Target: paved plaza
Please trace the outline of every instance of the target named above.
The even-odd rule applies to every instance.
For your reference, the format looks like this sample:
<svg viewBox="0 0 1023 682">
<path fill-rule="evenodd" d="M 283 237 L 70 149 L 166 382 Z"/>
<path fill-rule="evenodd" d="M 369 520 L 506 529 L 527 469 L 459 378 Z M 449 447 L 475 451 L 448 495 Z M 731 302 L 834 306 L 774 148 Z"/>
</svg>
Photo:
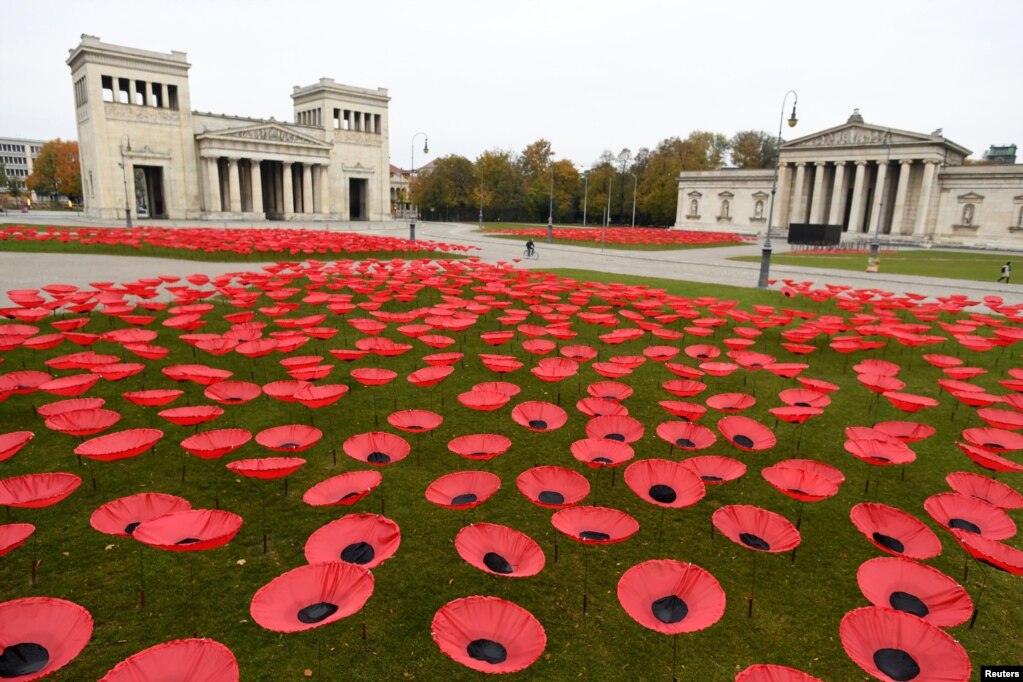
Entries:
<svg viewBox="0 0 1023 682">
<path fill-rule="evenodd" d="M 758 255 L 763 241 L 738 246 L 674 251 L 630 251 L 547 243 L 542 239 L 537 240 L 538 260 L 521 262 L 517 265 L 535 269 L 568 268 L 755 288 L 760 264 L 729 260 L 733 256 Z M 22 253 L 0 253 L 0 288 L 4 290 L 37 288 L 54 282 L 82 286 L 95 281 L 122 282 L 155 275 L 220 274 L 259 268 L 257 263 L 218 263 L 139 257 Z M 873 273 L 773 265 L 771 279 L 847 285 L 857 288 L 875 288 L 899 294 L 909 292 L 935 297 L 962 294 L 975 299 L 998 294 L 1009 304 L 1023 303 L 1023 284 L 996 284 L 997 272 L 991 272 L 991 283 L 885 274 L 883 254 L 880 273 Z M 484 236 L 473 225 L 433 222 L 417 223 L 416 238 L 477 246 L 476 255 L 487 262 L 508 261 L 522 257 L 524 241 Z M 321 229 L 404 237 L 408 235 L 407 222 L 295 223 L 236 221 L 190 223 L 159 221 L 161 227 L 186 227 L 193 226 L 235 228 L 264 227 Z M 32 212 L 26 215 L 12 213 L 5 221 L 33 224 L 122 226 L 118 223 L 104 223 L 67 213 Z M 774 252 L 778 254 L 789 251 L 786 241 L 775 239 Z M 1007 261 L 1023 256 L 1006 253 Z"/>
</svg>

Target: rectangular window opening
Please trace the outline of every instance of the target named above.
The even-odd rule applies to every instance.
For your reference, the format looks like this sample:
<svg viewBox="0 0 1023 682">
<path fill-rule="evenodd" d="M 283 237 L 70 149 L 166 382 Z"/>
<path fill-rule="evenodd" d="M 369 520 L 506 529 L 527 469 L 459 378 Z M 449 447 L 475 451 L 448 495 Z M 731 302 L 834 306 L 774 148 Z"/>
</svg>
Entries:
<svg viewBox="0 0 1023 682">
<path fill-rule="evenodd" d="M 341 110 L 338 108 L 333 108 L 333 129 L 341 129 L 340 115 L 341 117 Z"/>
<path fill-rule="evenodd" d="M 151 106 L 158 108 L 164 108 L 162 84 L 154 82 L 151 85 Z"/>
<path fill-rule="evenodd" d="M 117 102 L 124 104 L 130 104 L 130 80 L 126 78 L 118 78 L 118 95 Z"/>
<path fill-rule="evenodd" d="M 168 85 L 167 88 L 168 108 L 176 110 L 179 108 L 178 99 L 178 91 L 176 85 Z"/>
<path fill-rule="evenodd" d="M 145 81 L 137 80 L 135 82 L 135 104 L 141 106 L 146 106 L 146 97 L 147 85 Z"/>
<path fill-rule="evenodd" d="M 107 75 L 101 76 L 101 82 L 103 94 L 103 102 L 114 102 L 114 95 L 113 78 Z"/>
<path fill-rule="evenodd" d="M 381 122 L 382 118 L 380 114 L 374 114 L 374 132 L 380 135 L 381 131 Z"/>
</svg>

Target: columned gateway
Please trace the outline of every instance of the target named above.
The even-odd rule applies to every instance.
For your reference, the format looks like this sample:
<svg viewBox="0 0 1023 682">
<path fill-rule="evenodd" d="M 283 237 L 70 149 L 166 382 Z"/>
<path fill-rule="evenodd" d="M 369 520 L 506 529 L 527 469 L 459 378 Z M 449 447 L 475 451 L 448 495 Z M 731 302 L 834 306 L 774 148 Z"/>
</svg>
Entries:
<svg viewBox="0 0 1023 682">
<path fill-rule="evenodd" d="M 971 151 L 944 138 L 939 131 L 928 135 L 867 124 L 857 110 L 843 125 L 782 144 L 772 227 L 784 233 L 792 223 L 840 224 L 845 235 L 866 237 L 878 234 L 888 239 L 956 243 L 1023 244 L 1023 215 L 1018 215 L 1023 198 L 1023 166 L 993 166 L 963 165 Z M 685 172 L 680 175 L 676 228 L 758 232 L 765 229 L 773 169 Z M 727 199 L 730 214 L 727 221 L 722 220 L 722 207 Z"/>
<path fill-rule="evenodd" d="M 179 52 L 163 54 L 103 43 L 96 37 L 84 35 L 67 62 L 72 71 L 79 136 L 86 216 L 104 219 L 123 219 L 126 203 L 137 218 L 156 219 L 390 220 L 390 178 L 388 158 L 388 97 L 386 89 L 371 90 L 338 84 L 326 77 L 313 85 L 293 89 L 294 123 L 191 111 L 186 54 Z"/>
</svg>

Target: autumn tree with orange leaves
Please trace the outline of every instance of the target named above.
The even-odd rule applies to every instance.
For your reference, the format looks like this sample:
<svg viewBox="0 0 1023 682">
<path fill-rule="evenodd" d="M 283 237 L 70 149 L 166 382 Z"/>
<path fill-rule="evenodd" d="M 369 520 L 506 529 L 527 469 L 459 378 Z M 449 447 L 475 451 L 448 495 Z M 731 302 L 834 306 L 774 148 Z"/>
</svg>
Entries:
<svg viewBox="0 0 1023 682">
<path fill-rule="evenodd" d="M 78 143 L 74 141 L 62 141 L 60 138 L 46 142 L 41 148 L 38 156 L 33 163 L 33 172 L 26 180 L 26 187 L 38 194 L 49 195 L 63 195 L 77 202 L 82 196 L 82 186 Z"/>
</svg>

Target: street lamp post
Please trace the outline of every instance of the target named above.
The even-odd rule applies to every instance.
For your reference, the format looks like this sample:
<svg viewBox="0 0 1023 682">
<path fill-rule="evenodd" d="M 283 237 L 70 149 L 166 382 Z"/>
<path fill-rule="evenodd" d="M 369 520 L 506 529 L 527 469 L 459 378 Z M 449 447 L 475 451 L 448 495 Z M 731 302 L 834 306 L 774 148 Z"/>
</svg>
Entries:
<svg viewBox="0 0 1023 682">
<path fill-rule="evenodd" d="M 480 184 L 479 194 L 480 192 L 479 222 L 479 229 L 482 234 L 483 230 L 483 188 Z"/>
<path fill-rule="evenodd" d="M 554 166 L 552 162 L 551 168 L 550 187 L 549 213 L 547 231 L 547 243 L 552 245 L 553 241 L 553 199 L 554 177 Z"/>
<path fill-rule="evenodd" d="M 424 135 L 424 146 L 423 151 L 424 155 L 429 153 L 428 144 L 428 135 L 423 132 L 418 132 L 413 135 L 411 146 L 411 166 L 409 178 L 409 193 L 410 207 L 412 210 L 409 226 L 409 237 L 410 241 L 415 241 L 415 231 L 416 211 L 414 199 L 413 188 L 415 167 L 414 162 L 415 140 L 420 135 Z"/>
<path fill-rule="evenodd" d="M 887 168 L 890 163 L 891 151 L 891 131 L 887 130 L 883 139 L 883 144 L 886 148 L 886 162 L 885 160 L 886 171 L 884 180 L 880 189 L 878 212 L 873 240 L 871 241 L 869 258 L 870 264 L 876 268 L 879 253 L 881 224 L 884 217 L 884 201 L 887 182 Z"/>
<path fill-rule="evenodd" d="M 606 234 L 606 230 L 609 223 L 610 216 L 611 191 L 613 175 L 609 175 L 608 182 L 608 199 L 605 214 L 605 218 L 601 235 L 601 252 L 604 252 Z"/>
<path fill-rule="evenodd" d="M 632 210 L 632 228 L 635 228 L 636 197 L 638 181 L 638 176 L 634 173 L 630 173 L 634 179 L 634 192 Z"/>
<path fill-rule="evenodd" d="M 767 232 L 762 251 L 762 257 L 758 283 L 758 288 L 766 288 L 768 285 L 772 247 L 771 243 L 774 205 L 780 166 L 780 148 L 782 141 L 782 135 L 783 125 L 785 121 L 784 114 L 786 104 L 789 94 L 794 97 L 793 107 L 788 123 L 789 127 L 795 127 L 798 121 L 796 115 L 796 106 L 798 102 L 798 95 L 793 89 L 784 94 L 781 111 L 776 149 L 777 156 L 772 185 L 770 207 Z"/>
<path fill-rule="evenodd" d="M 122 136 L 120 146 L 122 178 L 124 188 L 125 202 L 125 212 L 126 228 L 132 228 L 132 223 L 130 206 L 128 188 L 126 178 L 126 168 L 125 151 L 131 151 L 130 138 L 127 134 Z M 128 143 L 125 145 L 125 140 Z"/>
<path fill-rule="evenodd" d="M 587 224 L 587 210 L 588 188 L 588 171 L 584 173 L 584 195 L 583 218 L 583 227 L 585 228 Z"/>
</svg>

